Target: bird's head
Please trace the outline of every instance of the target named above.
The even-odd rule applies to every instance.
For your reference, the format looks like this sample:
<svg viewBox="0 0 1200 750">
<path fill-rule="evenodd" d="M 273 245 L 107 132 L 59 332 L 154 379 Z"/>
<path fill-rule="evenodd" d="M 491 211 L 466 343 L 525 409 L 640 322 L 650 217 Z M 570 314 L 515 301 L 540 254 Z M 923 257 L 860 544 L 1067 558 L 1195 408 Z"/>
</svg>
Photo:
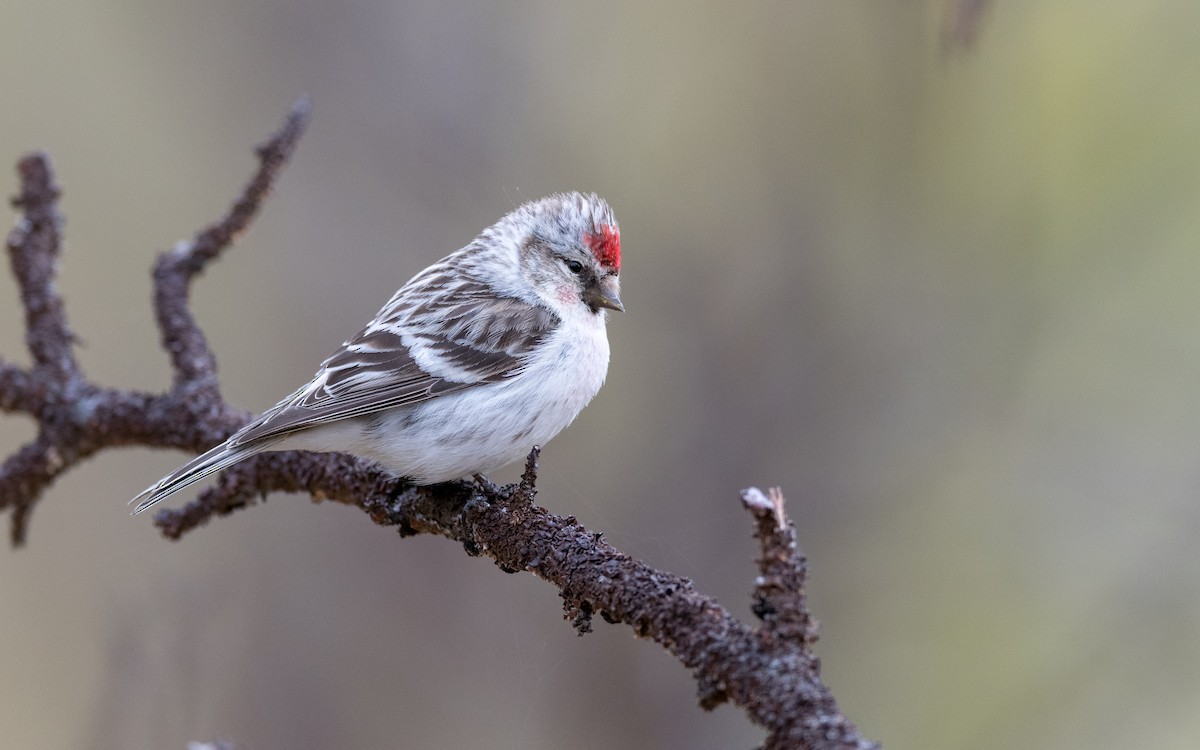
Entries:
<svg viewBox="0 0 1200 750">
<path fill-rule="evenodd" d="M 611 209 L 604 200 L 593 194 L 567 193 L 554 195 L 523 205 L 516 213 L 522 214 L 523 234 L 519 242 L 519 251 L 521 275 L 537 297 L 548 307 L 563 317 L 585 314 L 602 315 L 605 309 L 624 311 L 620 296 L 619 274 L 621 261 L 619 228 Z"/>
</svg>

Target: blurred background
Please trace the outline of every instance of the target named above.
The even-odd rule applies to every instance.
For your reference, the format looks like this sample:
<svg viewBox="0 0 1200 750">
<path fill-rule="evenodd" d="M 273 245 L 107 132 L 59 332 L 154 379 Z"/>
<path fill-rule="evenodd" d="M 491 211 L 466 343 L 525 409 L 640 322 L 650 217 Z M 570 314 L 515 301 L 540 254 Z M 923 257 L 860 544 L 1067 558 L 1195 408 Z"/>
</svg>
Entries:
<svg viewBox="0 0 1200 750">
<path fill-rule="evenodd" d="M 461 245 L 516 204 L 561 189 L 596 190 L 613 204 L 623 229 L 625 314 L 612 316 L 610 380 L 589 409 L 544 452 L 540 499 L 653 565 L 679 573 L 747 618 L 755 549 L 737 491 L 749 485 L 782 486 L 810 563 L 824 674 L 848 716 L 888 748 L 1196 748 L 1200 726 L 1200 4 L 998 1 L 961 25 L 947 2 L 554 3 L 424 2 L 9 2 L 0 11 L 0 191 L 16 192 L 12 164 L 29 148 L 49 149 L 65 192 L 68 241 L 60 282 L 89 376 L 106 385 L 162 390 L 170 378 L 148 305 L 152 256 L 220 215 L 254 169 L 250 148 L 275 128 L 297 94 L 311 94 L 315 120 L 253 230 L 195 286 L 195 308 L 219 358 L 225 393 L 234 404 L 260 411 L 300 384 L 412 274 Z M 440 538 L 401 539 L 357 512 L 283 495 L 168 544 L 124 502 L 187 457 L 134 449 L 106 452 L 61 480 L 35 511 L 27 549 L 0 552 L 0 727 L 11 748 L 184 748 L 186 741 L 229 737 L 243 747 L 752 748 L 763 736 L 736 707 L 700 712 L 689 674 L 660 648 L 604 623 L 582 640 L 562 620 L 556 591 L 528 575 L 507 575 Z M 0 278 L 0 355 L 25 362 L 16 288 Z M 0 446 L 6 454 L 34 434 L 27 418 L 4 417 Z"/>
</svg>

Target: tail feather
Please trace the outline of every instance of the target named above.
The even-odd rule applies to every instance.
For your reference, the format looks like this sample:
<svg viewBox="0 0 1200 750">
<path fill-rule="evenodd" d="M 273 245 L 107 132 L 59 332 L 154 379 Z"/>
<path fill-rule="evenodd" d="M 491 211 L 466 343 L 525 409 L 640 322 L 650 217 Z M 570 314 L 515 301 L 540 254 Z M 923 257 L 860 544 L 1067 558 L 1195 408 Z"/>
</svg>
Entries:
<svg viewBox="0 0 1200 750">
<path fill-rule="evenodd" d="M 136 515 L 164 499 L 207 477 L 251 456 L 268 449 L 278 441 L 266 441 L 233 446 L 230 440 L 213 448 L 190 461 L 134 497 L 128 504 L 137 504 L 131 515 Z"/>
</svg>

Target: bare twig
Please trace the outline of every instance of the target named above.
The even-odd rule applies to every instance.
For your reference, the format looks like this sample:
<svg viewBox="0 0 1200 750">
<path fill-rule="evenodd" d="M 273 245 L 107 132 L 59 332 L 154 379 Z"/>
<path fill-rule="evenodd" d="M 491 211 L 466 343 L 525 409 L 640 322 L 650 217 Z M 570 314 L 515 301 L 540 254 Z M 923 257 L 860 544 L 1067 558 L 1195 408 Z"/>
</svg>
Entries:
<svg viewBox="0 0 1200 750">
<path fill-rule="evenodd" d="M 47 155 L 35 152 L 18 162 L 21 192 L 12 202 L 24 215 L 9 235 L 7 243 L 11 267 L 18 284 L 26 321 L 26 341 L 33 363 L 28 371 L 9 363 L 0 363 L 0 386 L 5 386 L 0 403 L 6 411 L 24 411 L 39 421 L 39 435 L 0 466 L 0 509 L 12 507 L 11 536 L 14 544 L 22 543 L 28 518 L 37 496 L 76 459 L 75 440 L 59 441 L 59 436 L 72 434 L 70 413 L 66 424 L 55 424 L 53 418 L 82 396 L 86 389 L 72 350 L 74 338 L 67 325 L 64 307 L 54 282 L 61 245 L 60 229 L 62 222 L 56 206 L 61 191 L 55 183 Z"/>
<path fill-rule="evenodd" d="M 307 98 L 301 98 L 293 106 L 282 128 L 256 150 L 259 160 L 259 168 L 225 216 L 217 222 L 202 230 L 189 240 L 181 241 L 171 250 L 160 254 L 154 268 L 154 307 L 164 346 L 170 354 L 175 375 L 174 391 L 190 390 L 192 396 L 201 390 L 209 390 L 219 398 L 215 360 L 208 348 L 204 335 L 193 318 L 188 305 L 191 283 L 209 262 L 218 258 L 251 223 L 297 145 L 308 123 L 311 108 Z"/>
<path fill-rule="evenodd" d="M 804 587 L 807 571 L 807 561 L 797 548 L 794 529 L 788 520 L 784 508 L 784 498 L 779 488 L 771 488 L 765 496 L 758 488 L 750 488 L 742 492 L 743 504 L 756 518 L 756 536 L 760 543 L 760 556 L 758 560 L 760 575 L 755 582 L 753 611 L 764 623 L 765 628 L 779 638 L 797 642 L 809 646 L 817 640 L 818 622 L 808 613 Z"/>
<path fill-rule="evenodd" d="M 660 643 L 696 675 L 701 705 L 707 709 L 730 700 L 769 732 L 764 748 L 874 748 L 842 714 L 819 676 L 819 663 L 811 650 L 818 626 L 808 612 L 803 588 L 807 569 L 778 491 L 746 490 L 742 501 L 755 518 L 760 555 L 753 610 L 763 621 L 757 628 L 742 622 L 686 579 L 650 567 L 622 553 L 570 517 L 558 517 L 535 504 L 538 449 L 533 448 L 520 483 L 500 488 L 485 478 L 425 487 L 411 486 L 365 460 L 346 455 L 287 452 L 259 454 L 223 472 L 217 482 L 180 510 L 159 510 L 154 521 L 168 538 L 176 539 L 215 516 L 226 515 L 273 491 L 298 492 L 360 508 L 378 524 L 398 527 L 402 536 L 430 532 L 457 541 L 471 555 L 487 555 L 505 572 L 528 571 L 558 587 L 566 616 L 580 634 L 590 631 L 594 614 Z M 198 453 L 222 441 L 252 416 L 225 403 L 218 387 L 214 358 L 187 304 L 191 281 L 249 225 L 294 149 L 308 119 L 308 103 L 303 99 L 295 104 L 281 129 L 258 149 L 259 168 L 224 218 L 160 255 L 154 269 L 154 303 L 164 348 L 169 352 L 175 378 L 168 393 L 148 394 L 103 388 L 87 381 L 74 358 L 63 305 L 52 283 L 61 241 L 56 188 L 47 156 L 35 153 L 20 162 L 21 193 L 15 203 L 25 213 L 7 241 L 13 268 L 21 289 L 33 366 L 27 369 L 0 361 L 0 409 L 32 415 L 40 426 L 37 436 L 0 467 L 0 509 L 11 508 L 13 544 L 23 543 L 32 506 L 59 474 L 103 448 L 124 445 L 178 448 Z"/>
</svg>

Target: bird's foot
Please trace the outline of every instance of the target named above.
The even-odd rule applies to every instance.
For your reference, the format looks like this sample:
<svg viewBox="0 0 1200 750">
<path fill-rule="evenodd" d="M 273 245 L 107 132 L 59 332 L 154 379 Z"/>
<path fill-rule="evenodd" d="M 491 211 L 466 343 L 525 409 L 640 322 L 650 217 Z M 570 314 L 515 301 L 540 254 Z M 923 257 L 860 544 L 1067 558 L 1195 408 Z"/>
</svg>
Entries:
<svg viewBox="0 0 1200 750">
<path fill-rule="evenodd" d="M 479 492 L 489 498 L 493 498 L 502 493 L 502 488 L 501 488 L 481 473 L 475 473 L 472 478 L 474 485 Z"/>
</svg>

